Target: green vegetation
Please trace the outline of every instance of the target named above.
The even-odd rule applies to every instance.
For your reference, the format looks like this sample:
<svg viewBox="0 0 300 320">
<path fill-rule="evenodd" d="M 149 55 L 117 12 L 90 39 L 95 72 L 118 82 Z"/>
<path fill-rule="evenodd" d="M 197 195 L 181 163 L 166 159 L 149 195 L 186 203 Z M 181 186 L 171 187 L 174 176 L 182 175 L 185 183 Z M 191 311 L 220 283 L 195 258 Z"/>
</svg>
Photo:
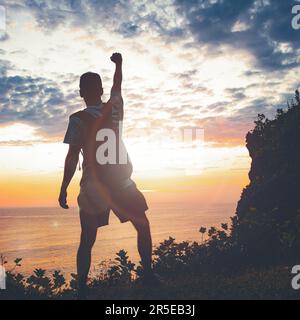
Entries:
<svg viewBox="0 0 300 320">
<path fill-rule="evenodd" d="M 254 130 L 247 134 L 247 145 L 252 161 L 251 169 L 249 173 L 250 184 L 244 189 L 231 225 L 222 224 L 220 229 L 200 227 L 199 236 L 201 243 L 177 242 L 172 237 L 164 241 L 155 250 L 154 271 L 161 279 L 161 285 L 151 288 L 144 288 L 140 282 L 141 268 L 130 261 L 125 251 L 120 251 L 113 263 L 100 263 L 98 272 L 89 282 L 89 299 L 296 299 L 300 298 L 300 292 L 291 288 L 291 270 L 293 265 L 300 264 L 300 132 L 300 96 L 297 90 L 295 98 L 285 111 L 278 110 L 275 120 L 267 120 L 264 115 L 259 115 Z M 14 270 L 7 272 L 7 290 L 0 291 L 0 299 L 72 299 L 76 297 L 76 275 L 72 274 L 68 284 L 59 270 L 48 276 L 45 270 L 36 269 L 30 277 L 26 278 Z M 22 261 L 18 258 L 15 262 L 17 268 Z M 4 258 L 1 263 L 6 263 Z"/>
<path fill-rule="evenodd" d="M 155 263 L 155 271 L 162 279 L 161 285 L 157 287 L 143 287 L 139 280 L 141 269 L 130 262 L 125 251 L 120 251 L 115 261 L 109 264 L 101 263 L 97 273 L 89 282 L 89 299 L 191 299 L 300 299 L 300 293 L 292 289 L 290 284 L 291 280 L 290 267 L 278 266 L 263 268 L 244 268 L 239 270 L 235 268 L 231 269 L 227 259 L 223 260 L 226 255 L 218 256 L 219 249 L 208 244 L 202 245 L 188 242 L 176 243 L 174 239 L 170 238 L 159 245 L 155 251 L 156 256 Z M 0 291 L 0 299 L 76 299 L 76 291 L 77 283 L 75 274 L 71 274 L 71 279 L 68 283 L 60 271 L 56 271 L 48 276 L 45 270 L 36 269 L 32 275 L 26 278 L 14 270 L 7 273 L 7 290 Z M 211 240 L 216 244 L 221 240 Z M 20 266 L 20 258 L 15 261 Z"/>
</svg>

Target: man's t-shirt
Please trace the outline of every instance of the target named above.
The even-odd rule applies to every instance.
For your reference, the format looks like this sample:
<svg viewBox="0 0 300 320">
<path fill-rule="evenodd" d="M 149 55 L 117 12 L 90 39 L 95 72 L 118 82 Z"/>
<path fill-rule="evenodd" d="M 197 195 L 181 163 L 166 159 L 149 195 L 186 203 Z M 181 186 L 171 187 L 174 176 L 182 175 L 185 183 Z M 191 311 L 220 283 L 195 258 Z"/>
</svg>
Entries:
<svg viewBox="0 0 300 320">
<path fill-rule="evenodd" d="M 83 123 L 79 117 L 73 117 L 75 116 L 71 117 L 70 116 L 68 128 L 65 135 L 63 142 L 67 144 L 79 146 L 83 146 Z M 123 118 L 123 100 L 120 92 L 116 91 L 111 91 L 111 96 L 108 102 L 112 104 L 112 122 L 117 125 L 122 124 Z M 98 106 L 89 106 L 83 111 L 87 112 L 96 118 L 102 115 L 103 104 L 102 103 Z M 119 129 L 122 130 L 122 128 Z"/>
<path fill-rule="evenodd" d="M 68 128 L 64 138 L 63 142 L 70 145 L 74 145 L 82 147 L 84 139 L 84 123 L 79 117 L 73 116 L 70 118 Z M 121 132 L 122 131 L 123 109 L 123 100 L 120 92 L 112 90 L 110 98 L 108 102 L 112 104 L 112 120 L 115 125 L 119 126 Z M 96 118 L 101 116 L 102 112 L 103 104 L 97 106 L 89 106 L 83 111 L 87 112 Z M 87 191 L 86 185 L 89 185 L 89 174 L 83 165 L 83 173 L 81 183 L 81 192 L 86 193 Z M 131 179 L 125 179 L 121 184 L 122 189 L 128 187 L 134 183 Z M 98 200 L 101 201 L 101 199 Z"/>
</svg>

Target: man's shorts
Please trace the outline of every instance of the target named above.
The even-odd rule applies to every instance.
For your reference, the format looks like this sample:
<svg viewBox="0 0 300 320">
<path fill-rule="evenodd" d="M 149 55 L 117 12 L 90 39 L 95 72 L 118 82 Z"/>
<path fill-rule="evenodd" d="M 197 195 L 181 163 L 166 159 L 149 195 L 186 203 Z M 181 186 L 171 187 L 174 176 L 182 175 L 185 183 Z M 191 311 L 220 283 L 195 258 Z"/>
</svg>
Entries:
<svg viewBox="0 0 300 320">
<path fill-rule="evenodd" d="M 148 210 L 148 206 L 144 196 L 136 187 L 135 183 L 134 183 L 127 188 L 112 192 L 112 200 L 121 210 L 115 208 L 113 211 L 120 221 L 122 223 L 129 221 L 135 222 Z M 112 209 L 108 207 L 104 207 L 99 196 L 99 202 L 98 202 L 95 195 L 93 195 L 93 199 L 87 197 L 87 196 L 80 194 L 78 198 L 78 203 L 80 210 L 80 220 L 82 228 L 87 227 L 98 228 L 109 224 L 109 216 Z M 124 216 L 124 212 L 126 213 Z"/>
</svg>

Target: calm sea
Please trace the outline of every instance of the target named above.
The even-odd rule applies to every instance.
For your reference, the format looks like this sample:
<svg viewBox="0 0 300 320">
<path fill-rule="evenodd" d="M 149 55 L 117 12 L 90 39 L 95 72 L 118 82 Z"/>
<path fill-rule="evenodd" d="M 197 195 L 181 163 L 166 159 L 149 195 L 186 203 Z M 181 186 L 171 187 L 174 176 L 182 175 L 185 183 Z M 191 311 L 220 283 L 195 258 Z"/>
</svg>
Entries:
<svg viewBox="0 0 300 320">
<path fill-rule="evenodd" d="M 18 269 L 26 274 L 37 268 L 44 268 L 50 271 L 59 269 L 66 273 L 75 272 L 75 265 L 76 251 L 79 243 L 80 229 L 78 211 L 75 207 L 67 211 L 57 208 L 30 208 L 6 209 L 2 208 L 0 212 L 0 253 L 6 256 L 9 262 L 8 267 L 15 258 L 19 257 L 23 258 L 22 267 Z M 229 222 L 234 213 L 236 204 L 212 204 L 205 206 L 196 206 L 178 203 L 158 203 L 152 202 L 150 206 L 151 210 L 148 215 L 151 224 L 154 246 L 171 236 L 179 240 L 200 241 L 200 235 L 198 231 L 200 226 L 218 226 L 224 222 Z M 92 263 L 95 268 L 103 260 L 114 259 L 115 253 L 121 249 L 126 249 L 132 261 L 139 262 L 136 246 L 136 233 L 130 223 L 120 224 L 115 216 L 111 213 L 110 225 L 99 230 L 97 241 L 93 250 L 93 259 Z"/>
</svg>

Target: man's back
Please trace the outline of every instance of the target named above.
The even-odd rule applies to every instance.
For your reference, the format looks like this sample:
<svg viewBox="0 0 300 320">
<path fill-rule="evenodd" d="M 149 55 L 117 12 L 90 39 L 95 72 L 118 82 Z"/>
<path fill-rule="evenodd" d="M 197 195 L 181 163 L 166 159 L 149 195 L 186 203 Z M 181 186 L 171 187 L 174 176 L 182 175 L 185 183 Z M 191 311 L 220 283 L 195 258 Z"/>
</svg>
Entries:
<svg viewBox="0 0 300 320">
<path fill-rule="evenodd" d="M 112 104 L 112 112 L 108 112 L 105 118 L 100 110 L 106 108 L 105 104 L 98 107 L 89 107 L 82 111 L 76 113 L 71 116 L 72 121 L 76 121 L 80 129 L 79 133 L 75 135 L 80 139 L 83 152 L 83 178 L 92 175 L 107 186 L 112 189 L 122 188 L 131 184 L 132 165 L 128 156 L 126 148 L 121 136 L 121 116 L 119 110 L 122 112 L 122 108 L 117 106 L 112 98 L 107 104 Z"/>
</svg>

